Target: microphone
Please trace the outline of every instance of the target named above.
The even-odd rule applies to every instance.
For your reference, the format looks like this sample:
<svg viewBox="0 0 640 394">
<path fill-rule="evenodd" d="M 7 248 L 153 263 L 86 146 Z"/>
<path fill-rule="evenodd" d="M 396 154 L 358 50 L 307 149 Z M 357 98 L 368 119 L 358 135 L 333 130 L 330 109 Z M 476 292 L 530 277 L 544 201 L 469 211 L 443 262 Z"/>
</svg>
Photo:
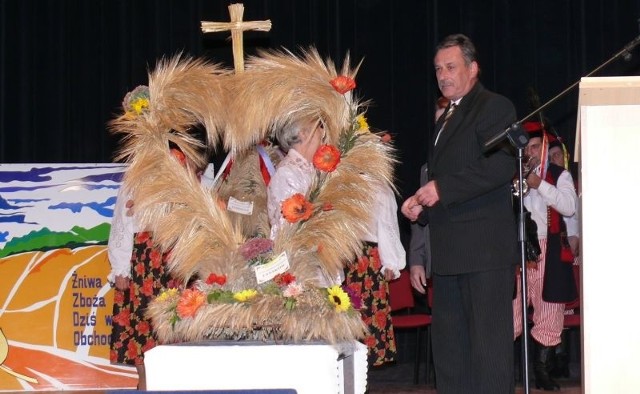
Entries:
<svg viewBox="0 0 640 394">
<path fill-rule="evenodd" d="M 504 130 L 498 133 L 492 137 L 484 143 L 484 150 L 487 151 L 493 147 L 496 144 L 506 137 L 508 137 L 510 141 L 515 147 L 519 148 L 523 148 L 527 146 L 529 138 L 526 132 L 522 126 L 520 122 L 515 122 Z"/>
</svg>

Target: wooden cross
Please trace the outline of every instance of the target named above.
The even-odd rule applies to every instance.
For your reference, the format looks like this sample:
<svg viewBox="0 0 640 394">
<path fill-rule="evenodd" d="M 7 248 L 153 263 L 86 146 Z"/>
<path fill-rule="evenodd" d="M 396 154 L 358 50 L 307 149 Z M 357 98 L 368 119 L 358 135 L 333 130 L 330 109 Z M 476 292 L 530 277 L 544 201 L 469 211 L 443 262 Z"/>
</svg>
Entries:
<svg viewBox="0 0 640 394">
<path fill-rule="evenodd" d="M 234 67 L 236 74 L 242 73 L 244 69 L 243 36 L 243 32 L 247 30 L 266 31 L 270 31 L 271 27 L 271 20 L 261 21 L 253 21 L 243 22 L 244 5 L 240 3 L 228 5 L 231 22 L 213 22 L 201 21 L 201 28 L 204 33 L 227 31 L 231 31 L 231 35 L 234 63 Z"/>
</svg>

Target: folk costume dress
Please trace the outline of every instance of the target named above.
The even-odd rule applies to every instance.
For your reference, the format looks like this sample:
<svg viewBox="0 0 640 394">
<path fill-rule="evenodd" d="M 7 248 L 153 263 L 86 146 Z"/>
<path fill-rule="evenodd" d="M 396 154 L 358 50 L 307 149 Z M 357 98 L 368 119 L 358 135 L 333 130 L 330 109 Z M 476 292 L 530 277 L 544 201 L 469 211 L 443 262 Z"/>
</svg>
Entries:
<svg viewBox="0 0 640 394">
<path fill-rule="evenodd" d="M 393 273 L 393 278 L 398 278 L 406 263 L 405 251 L 400 240 L 397 216 L 397 203 L 393 192 L 387 185 L 379 187 L 370 225 L 368 226 L 369 232 L 366 236 L 362 255 L 345 267 L 345 285 L 362 299 L 361 316 L 369 331 L 363 342 L 368 347 L 368 366 L 379 366 L 394 360 L 397 352 L 394 332 L 391 320 L 388 283 L 385 279 L 385 271 L 390 269 Z"/>
<path fill-rule="evenodd" d="M 132 217 L 127 216 L 125 204 L 128 199 L 122 188 L 117 197 L 108 245 L 108 252 L 111 268 L 109 279 L 113 284 L 116 276 L 130 277 L 129 288 L 124 291 L 114 287 L 114 298 L 110 352 L 110 362 L 114 364 L 139 365 L 143 363 L 144 353 L 156 345 L 157 341 L 149 321 L 144 316 L 145 310 L 152 299 L 159 295 L 163 289 L 178 287 L 179 283 L 170 276 L 166 264 L 166 255 L 159 252 L 155 247 L 150 233 L 138 230 Z"/>
</svg>

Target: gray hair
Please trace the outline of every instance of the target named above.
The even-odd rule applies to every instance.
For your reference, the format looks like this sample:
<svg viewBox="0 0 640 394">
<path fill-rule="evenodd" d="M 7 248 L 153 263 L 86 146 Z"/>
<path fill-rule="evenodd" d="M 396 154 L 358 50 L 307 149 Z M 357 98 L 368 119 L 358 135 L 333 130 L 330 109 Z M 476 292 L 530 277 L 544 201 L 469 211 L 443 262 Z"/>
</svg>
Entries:
<svg viewBox="0 0 640 394">
<path fill-rule="evenodd" d="M 288 152 L 292 146 L 302 141 L 301 135 L 311 120 L 308 118 L 297 118 L 299 119 L 292 120 L 286 123 L 275 132 L 275 137 L 281 150 Z"/>
<path fill-rule="evenodd" d="M 444 38 L 436 47 L 436 52 L 440 51 L 439 50 L 457 46 L 461 49 L 463 57 L 465 60 L 465 64 L 469 65 L 471 63 L 475 61 L 477 62 L 477 54 L 476 49 L 473 43 L 470 38 L 465 35 L 461 34 L 453 34 Z"/>
</svg>

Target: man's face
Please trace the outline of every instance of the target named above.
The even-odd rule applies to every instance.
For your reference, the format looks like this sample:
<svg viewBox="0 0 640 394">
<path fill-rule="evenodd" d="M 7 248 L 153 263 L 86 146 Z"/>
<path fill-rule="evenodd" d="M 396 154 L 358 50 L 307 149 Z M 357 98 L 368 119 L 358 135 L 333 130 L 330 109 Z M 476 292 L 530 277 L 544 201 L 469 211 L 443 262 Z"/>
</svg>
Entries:
<svg viewBox="0 0 640 394">
<path fill-rule="evenodd" d="M 539 137 L 534 137 L 529 139 L 528 143 L 525 149 L 525 155 L 530 158 L 535 158 L 539 160 L 541 155 L 542 141 L 543 140 Z"/>
<path fill-rule="evenodd" d="M 478 71 L 478 66 L 476 61 L 466 64 L 461 50 L 459 46 L 454 46 L 439 50 L 436 54 L 434 61 L 436 76 L 442 95 L 449 100 L 458 100 L 469 92 L 473 87 L 477 79 Z"/>
<path fill-rule="evenodd" d="M 564 162 L 564 156 L 563 152 L 561 148 L 557 146 L 556 146 L 549 148 L 549 158 L 550 162 L 557 165 L 561 167 L 564 167 L 565 163 Z"/>
</svg>

